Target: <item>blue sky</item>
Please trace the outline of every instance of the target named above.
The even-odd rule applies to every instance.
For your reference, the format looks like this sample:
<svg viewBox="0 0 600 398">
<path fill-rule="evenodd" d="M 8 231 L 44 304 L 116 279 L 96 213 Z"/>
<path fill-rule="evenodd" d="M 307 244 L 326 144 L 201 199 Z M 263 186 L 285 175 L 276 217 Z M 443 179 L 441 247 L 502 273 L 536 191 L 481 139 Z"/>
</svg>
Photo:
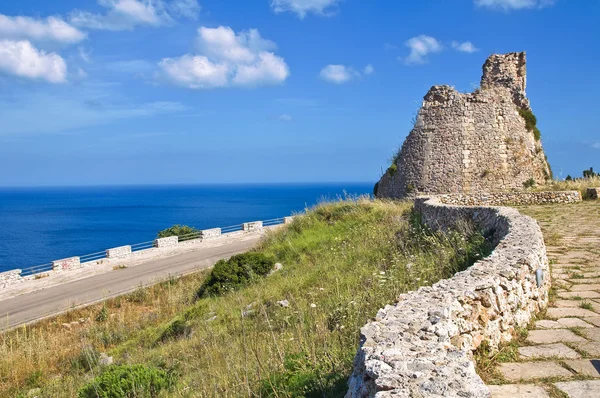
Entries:
<svg viewBox="0 0 600 398">
<path fill-rule="evenodd" d="M 66 0 L 59 1 L 25 0 L 0 4 L 0 182 L 1 186 L 258 182 L 376 181 L 411 128 L 411 121 L 428 89 L 435 84 L 451 84 L 461 91 L 471 91 L 479 84 L 482 63 L 491 52 L 528 51 L 528 95 L 536 114 L 546 152 L 557 176 L 580 175 L 583 168 L 600 167 L 599 57 L 600 2 L 593 0 L 432 0 L 410 1 L 376 0 Z"/>
</svg>

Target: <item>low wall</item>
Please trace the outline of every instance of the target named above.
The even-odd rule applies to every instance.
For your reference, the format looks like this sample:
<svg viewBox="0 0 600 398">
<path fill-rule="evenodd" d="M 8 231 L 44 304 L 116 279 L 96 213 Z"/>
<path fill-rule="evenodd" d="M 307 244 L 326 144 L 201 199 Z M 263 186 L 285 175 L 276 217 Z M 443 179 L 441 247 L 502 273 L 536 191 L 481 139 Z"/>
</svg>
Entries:
<svg viewBox="0 0 600 398">
<path fill-rule="evenodd" d="M 23 282 L 24 280 L 21 276 L 22 269 L 15 269 L 13 270 L 12 270 L 0 273 L 0 287 L 3 287 L 17 283 Z"/>
<path fill-rule="evenodd" d="M 113 258 L 120 258 L 129 256 L 132 252 L 131 246 L 127 245 L 128 246 L 123 246 L 106 250 L 106 257 L 110 259 Z"/>
<path fill-rule="evenodd" d="M 588 188 L 586 192 L 587 192 L 587 196 L 589 199 L 596 200 L 600 198 L 600 187 L 596 188 Z"/>
<path fill-rule="evenodd" d="M 158 248 L 162 248 L 173 247 L 178 245 L 178 237 L 176 236 L 171 236 L 169 237 L 163 238 L 159 238 L 154 241 L 154 247 Z"/>
<path fill-rule="evenodd" d="M 76 268 L 79 268 L 81 265 L 80 261 L 80 257 L 73 257 L 69 258 L 52 261 L 52 266 L 53 270 L 68 270 Z"/>
<path fill-rule="evenodd" d="M 246 232 L 250 232 L 262 229 L 263 227 L 263 222 L 261 221 L 254 221 L 256 222 L 252 222 L 244 223 L 242 225 L 242 230 Z"/>
<path fill-rule="evenodd" d="M 346 397 L 490 397 L 489 390 L 475 371 L 472 353 L 484 340 L 494 349 L 500 343 L 511 339 L 515 327 L 525 327 L 534 314 L 547 306 L 550 278 L 545 246 L 540 228 L 534 220 L 521 214 L 515 209 L 503 207 L 462 207 L 443 204 L 438 198 L 420 198 L 415 201 L 415 208 L 421 212 L 423 222 L 435 229 L 446 229 L 465 219 L 472 219 L 490 236 L 495 248 L 491 255 L 449 279 L 443 280 L 431 286 L 401 295 L 396 305 L 388 305 L 377 313 L 376 319 L 361 329 L 361 343 L 355 361 Z M 541 274 L 539 287 L 536 278 L 536 272 Z"/>
<path fill-rule="evenodd" d="M 200 238 L 203 240 L 208 240 L 217 238 L 221 236 L 221 228 L 211 228 L 213 229 L 208 229 L 200 231 Z"/>
<path fill-rule="evenodd" d="M 284 224 L 289 224 L 294 221 L 295 216 L 286 216 L 288 217 L 284 217 Z"/>
<path fill-rule="evenodd" d="M 442 203 L 457 205 L 474 206 L 480 206 L 526 205 L 537 204 L 566 203 L 566 204 L 579 202 L 582 200 L 581 195 L 578 191 L 548 191 L 544 192 L 517 192 L 495 193 L 454 194 L 439 195 L 435 197 L 438 197 Z"/>
</svg>

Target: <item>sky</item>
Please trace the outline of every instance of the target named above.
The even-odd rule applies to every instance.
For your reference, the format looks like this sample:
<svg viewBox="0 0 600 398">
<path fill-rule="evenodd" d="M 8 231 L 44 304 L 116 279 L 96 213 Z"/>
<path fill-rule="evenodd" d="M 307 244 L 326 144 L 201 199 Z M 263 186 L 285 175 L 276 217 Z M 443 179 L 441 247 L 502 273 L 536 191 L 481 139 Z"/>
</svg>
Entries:
<svg viewBox="0 0 600 398">
<path fill-rule="evenodd" d="M 598 107 L 600 48 L 600 0 L 153 0 L 22 0 L 0 3 L 0 170 L 0 186 L 204 183 L 238 183 L 376 181 L 406 137 L 423 98 L 432 85 L 449 84 L 466 93 L 478 87 L 483 63 L 491 53 L 527 51 L 527 93 L 542 133 L 542 141 L 556 177 L 578 176 L 589 167 L 600 169 L 600 113 Z"/>
</svg>

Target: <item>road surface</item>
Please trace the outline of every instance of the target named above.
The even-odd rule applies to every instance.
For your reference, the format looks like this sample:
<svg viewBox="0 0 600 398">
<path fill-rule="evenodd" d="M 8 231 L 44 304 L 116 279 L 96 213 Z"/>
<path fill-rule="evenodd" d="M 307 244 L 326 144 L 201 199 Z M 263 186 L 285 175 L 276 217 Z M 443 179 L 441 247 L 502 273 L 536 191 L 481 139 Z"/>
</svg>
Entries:
<svg viewBox="0 0 600 398">
<path fill-rule="evenodd" d="M 61 313 L 72 308 L 91 304 L 98 301 L 130 292 L 140 287 L 154 284 L 173 276 L 179 276 L 213 266 L 219 260 L 249 250 L 258 242 L 261 236 L 257 235 L 246 239 L 217 246 L 150 261 L 136 266 L 117 270 L 53 286 L 37 291 L 0 301 L 0 330 L 9 329 L 22 324 L 34 322 L 43 318 Z"/>
</svg>

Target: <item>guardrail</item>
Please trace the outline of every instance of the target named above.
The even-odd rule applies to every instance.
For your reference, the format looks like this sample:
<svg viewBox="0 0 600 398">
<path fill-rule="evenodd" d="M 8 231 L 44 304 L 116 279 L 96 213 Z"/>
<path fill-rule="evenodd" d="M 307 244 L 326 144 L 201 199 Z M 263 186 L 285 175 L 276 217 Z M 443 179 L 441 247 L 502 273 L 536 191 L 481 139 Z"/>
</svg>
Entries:
<svg viewBox="0 0 600 398">
<path fill-rule="evenodd" d="M 126 246 L 112 248 L 102 251 L 54 261 L 30 267 L 22 267 L 20 277 L 32 277 L 55 270 L 65 270 L 74 268 L 78 268 L 92 262 L 96 262 L 106 258 L 125 258 L 132 254 L 151 249 L 158 249 L 175 246 L 180 243 L 196 240 L 202 241 L 217 238 L 221 236 L 236 233 L 252 232 L 260 230 L 265 227 L 270 227 L 291 222 L 293 216 L 260 221 L 256 221 L 219 228 L 208 229 L 176 237 L 176 241 L 172 238 L 167 242 L 162 242 L 159 238 Z M 5 273 L 0 273 L 0 288 L 3 285 L 2 274 L 14 273 L 14 269 Z"/>
</svg>

